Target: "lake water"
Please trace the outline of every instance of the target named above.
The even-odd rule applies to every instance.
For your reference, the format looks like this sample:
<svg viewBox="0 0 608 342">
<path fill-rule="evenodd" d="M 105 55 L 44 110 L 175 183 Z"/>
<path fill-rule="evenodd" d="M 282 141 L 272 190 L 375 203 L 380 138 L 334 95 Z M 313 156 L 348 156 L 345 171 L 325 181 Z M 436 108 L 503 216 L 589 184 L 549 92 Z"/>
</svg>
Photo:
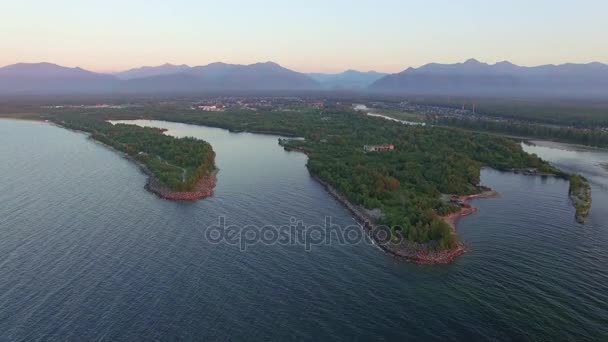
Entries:
<svg viewBox="0 0 608 342">
<path fill-rule="evenodd" d="M 368 108 L 366 105 L 360 104 L 354 104 L 353 107 L 356 111 L 359 111 L 366 112 L 366 115 L 373 117 L 382 118 L 391 121 L 396 122 L 407 125 L 422 126 L 426 126 L 426 123 L 422 122 L 416 122 L 404 120 L 397 119 L 392 117 L 377 113 L 374 113 L 372 108 Z"/>
<path fill-rule="evenodd" d="M 282 151 L 275 136 L 231 133 L 220 129 L 159 122 L 138 123 L 169 128 L 169 135 L 202 137 L 214 146 L 220 171 L 214 197 L 194 203 L 178 203 L 162 200 L 144 190 L 146 178 L 132 163 L 81 134 L 44 124 L 0 119 L 0 323 L 0 341 L 51 340 L 227 340 L 404 340 L 408 339 L 431 340 L 605 340 L 608 336 L 608 196 L 603 173 L 590 178 L 593 183 L 593 206 L 587 225 L 577 224 L 567 196 L 568 183 L 562 180 L 482 171 L 482 181 L 500 192 L 497 198 L 472 201 L 481 211 L 460 221 L 459 233 L 471 250 L 448 266 L 419 266 L 388 256 L 370 244 L 333 243 L 316 245 L 308 252 L 302 245 L 256 244 L 243 251 L 236 245 L 210 243 L 205 237 L 206 228 L 215 224 L 220 216 L 235 226 L 289 225 L 293 217 L 308 225 L 321 224 L 330 215 L 333 223 L 346 228 L 354 223 L 349 213 L 307 174 L 305 155 Z M 534 152 L 557 163 L 586 170 L 588 155 L 537 147 Z M 593 156 L 608 161 L 606 151 Z"/>
</svg>

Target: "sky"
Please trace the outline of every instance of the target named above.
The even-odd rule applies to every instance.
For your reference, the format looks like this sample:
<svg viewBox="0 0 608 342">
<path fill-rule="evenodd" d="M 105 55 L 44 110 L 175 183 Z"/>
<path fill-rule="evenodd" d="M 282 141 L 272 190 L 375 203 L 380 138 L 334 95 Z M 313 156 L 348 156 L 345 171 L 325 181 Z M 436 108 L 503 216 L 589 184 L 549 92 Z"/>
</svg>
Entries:
<svg viewBox="0 0 608 342">
<path fill-rule="evenodd" d="M 50 1 L 0 0 L 0 66 L 21 62 L 50 62 L 71 67 L 79 66 L 97 72 L 114 72 L 144 65 L 177 64 L 202 65 L 217 61 L 242 64 L 271 61 L 301 72 L 339 72 L 349 69 L 395 72 L 432 62 L 453 63 L 472 58 L 491 63 L 506 60 L 522 65 L 601 62 L 608 63 L 608 1 L 604 0 L 394 0 L 282 0 L 255 1 L 237 0 L 120 0 L 56 0 Z"/>
</svg>

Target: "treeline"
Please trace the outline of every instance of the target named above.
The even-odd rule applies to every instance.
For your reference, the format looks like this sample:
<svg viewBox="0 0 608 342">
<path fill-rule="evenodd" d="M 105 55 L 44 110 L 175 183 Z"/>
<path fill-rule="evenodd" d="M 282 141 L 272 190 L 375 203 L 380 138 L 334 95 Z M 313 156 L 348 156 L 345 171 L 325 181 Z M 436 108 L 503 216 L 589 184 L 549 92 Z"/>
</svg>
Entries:
<svg viewBox="0 0 608 342">
<path fill-rule="evenodd" d="M 215 154 L 210 144 L 204 141 L 192 138 L 176 138 L 164 135 L 160 129 L 122 124 L 113 125 L 107 122 L 91 118 L 72 117 L 57 119 L 58 123 L 65 127 L 91 133 L 92 138 L 123 152 L 141 162 L 164 184 L 174 191 L 190 191 L 194 189 L 198 180 L 202 177 L 215 169 Z"/>
<path fill-rule="evenodd" d="M 575 127 L 579 128 L 608 127 L 608 101 L 604 99 L 575 99 L 553 98 L 512 98 L 460 97 L 418 97 L 414 96 L 409 99 L 412 104 L 431 105 L 460 108 L 464 105 L 466 109 L 471 109 L 474 105 L 476 113 L 484 115 L 531 122 Z"/>
<path fill-rule="evenodd" d="M 569 143 L 606 148 L 608 145 L 608 132 L 596 130 L 573 128 L 542 125 L 530 123 L 502 121 L 495 121 L 484 119 L 461 119 L 445 117 L 440 117 L 433 123 L 441 125 L 489 132 L 503 134 L 534 138 L 551 140 Z"/>
</svg>

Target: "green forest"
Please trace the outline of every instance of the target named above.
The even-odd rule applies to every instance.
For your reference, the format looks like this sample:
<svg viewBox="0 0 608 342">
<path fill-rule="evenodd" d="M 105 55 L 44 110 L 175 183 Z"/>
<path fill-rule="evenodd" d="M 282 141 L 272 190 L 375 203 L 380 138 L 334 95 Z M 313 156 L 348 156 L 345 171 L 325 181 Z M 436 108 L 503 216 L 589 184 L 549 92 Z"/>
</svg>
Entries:
<svg viewBox="0 0 608 342">
<path fill-rule="evenodd" d="M 576 210 L 576 215 L 577 219 L 580 223 L 584 223 L 589 213 L 591 206 L 591 190 L 590 185 L 588 181 L 585 177 L 578 175 L 571 175 L 570 180 L 569 195 L 572 200 Z"/>
<path fill-rule="evenodd" d="M 500 98 L 476 97 L 414 97 L 409 98 L 411 103 L 426 105 L 434 105 L 455 108 L 459 108 L 464 105 L 469 110 L 475 105 L 476 113 L 484 115 L 517 120 L 527 121 L 531 123 L 540 123 L 581 128 L 608 127 L 608 102 L 604 99 L 578 99 L 556 98 L 514 98 L 510 97 Z"/>
<path fill-rule="evenodd" d="M 604 148 L 608 147 L 608 132 L 604 132 L 597 130 L 583 129 L 555 126 L 543 125 L 521 122 L 498 121 L 478 119 L 468 119 L 440 117 L 433 123 L 441 125 L 489 132 L 503 134 L 525 137 L 551 140 L 563 142 Z"/>
<path fill-rule="evenodd" d="M 114 125 L 105 121 L 90 117 L 89 118 L 73 117 L 63 117 L 55 122 L 65 127 L 90 133 L 92 138 L 126 154 L 144 164 L 161 182 L 174 191 L 192 191 L 200 178 L 215 169 L 215 154 L 210 144 L 204 141 L 193 138 L 176 138 L 164 135 L 160 129 L 123 124 Z"/>
<path fill-rule="evenodd" d="M 320 109 L 247 111 L 205 112 L 189 110 L 167 110 L 152 108 L 112 111 L 91 111 L 79 114 L 81 119 L 103 127 L 86 126 L 84 130 L 100 132 L 94 136 L 98 140 L 109 139 L 112 146 L 118 144 L 119 149 L 140 158 L 139 150 L 148 153 L 144 160 L 166 183 L 179 188 L 179 173 L 168 165 L 173 165 L 192 170 L 202 167 L 204 172 L 211 167 L 212 153 L 205 143 L 191 139 L 170 139 L 154 129 L 143 129 L 125 125 L 109 126 L 100 122 L 99 118 L 129 119 L 144 118 L 220 127 L 235 131 L 279 134 L 300 137 L 305 139 L 286 139 L 281 142 L 286 149 L 296 149 L 309 154 L 308 168 L 312 174 L 327 182 L 355 203 L 369 209 L 380 209 L 384 214 L 380 223 L 389 225 L 395 234 L 400 234 L 410 240 L 421 243 L 436 241 L 440 249 L 452 248 L 458 242 L 450 227 L 439 217 L 460 209 L 443 200 L 441 194 L 473 194 L 479 192 L 480 168 L 487 167 L 503 170 L 535 168 L 542 172 L 562 175 L 559 171 L 535 156 L 525 153 L 520 145 L 506 138 L 449 128 L 410 126 L 360 114 L 345 106 Z M 389 152 L 365 152 L 363 147 L 370 144 L 395 144 L 396 150 Z M 54 113 L 55 121 L 66 113 Z"/>
</svg>

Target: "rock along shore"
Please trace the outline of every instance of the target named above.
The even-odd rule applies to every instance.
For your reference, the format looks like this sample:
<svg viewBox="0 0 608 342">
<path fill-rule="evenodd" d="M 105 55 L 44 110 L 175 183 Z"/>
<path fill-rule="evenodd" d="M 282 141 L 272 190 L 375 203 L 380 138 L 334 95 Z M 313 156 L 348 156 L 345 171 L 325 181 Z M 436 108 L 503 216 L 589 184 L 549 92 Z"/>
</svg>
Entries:
<svg viewBox="0 0 608 342">
<path fill-rule="evenodd" d="M 212 196 L 217 182 L 217 169 L 210 173 L 200 178 L 197 182 L 194 190 L 187 192 L 174 191 L 160 181 L 145 164 L 129 155 L 110 146 L 91 138 L 89 138 L 120 154 L 126 159 L 131 161 L 137 165 L 143 173 L 147 175 L 148 179 L 144 189 L 164 199 L 174 201 L 197 201 Z"/>
<path fill-rule="evenodd" d="M 145 187 L 146 189 L 164 199 L 175 201 L 194 201 L 210 197 L 213 195 L 217 180 L 216 171 L 202 177 L 197 182 L 194 191 L 184 192 L 173 191 L 159 181 L 149 170 L 145 165 L 140 165 L 141 170 L 148 175 L 148 181 Z"/>
<path fill-rule="evenodd" d="M 461 218 L 475 213 L 478 209 L 471 206 L 468 203 L 469 200 L 477 198 L 488 198 L 493 197 L 497 195 L 496 191 L 489 189 L 487 189 L 481 193 L 472 195 L 462 196 L 457 196 L 457 200 L 461 205 L 461 210 L 457 212 L 443 216 L 442 219 L 451 227 L 454 232 L 456 232 L 456 227 L 457 221 Z"/>
</svg>

